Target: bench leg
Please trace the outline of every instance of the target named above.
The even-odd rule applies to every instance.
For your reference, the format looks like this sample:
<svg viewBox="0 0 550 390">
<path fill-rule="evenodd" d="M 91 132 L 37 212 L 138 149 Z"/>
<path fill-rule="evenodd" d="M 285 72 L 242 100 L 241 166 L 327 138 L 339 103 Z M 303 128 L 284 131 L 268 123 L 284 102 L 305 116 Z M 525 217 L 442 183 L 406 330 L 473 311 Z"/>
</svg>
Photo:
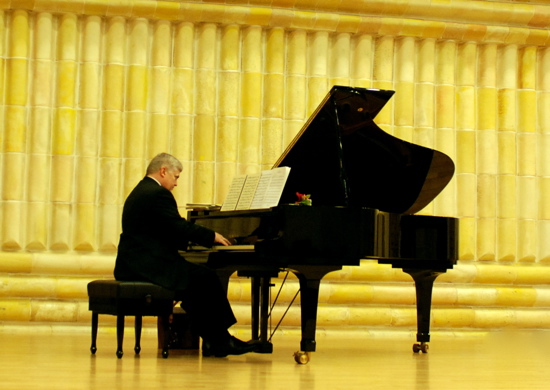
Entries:
<svg viewBox="0 0 550 390">
<path fill-rule="evenodd" d="M 164 315 L 166 316 L 162 316 L 163 332 L 163 345 L 162 356 L 163 358 L 167 358 L 169 354 L 170 338 L 170 315 Z"/>
<path fill-rule="evenodd" d="M 122 358 L 123 354 L 123 349 L 124 327 L 124 322 L 125 320 L 124 315 L 118 315 L 117 318 L 117 349 L 116 354 L 119 359 Z"/>
<path fill-rule="evenodd" d="M 98 313 L 96 312 L 92 312 L 92 317 L 91 338 L 91 346 L 90 350 L 92 354 L 95 354 L 97 350 L 96 343 L 97 339 L 98 325 Z"/>
<path fill-rule="evenodd" d="M 135 344 L 134 351 L 138 356 L 141 350 L 140 342 L 142 326 L 142 316 L 136 314 L 135 319 Z"/>
</svg>

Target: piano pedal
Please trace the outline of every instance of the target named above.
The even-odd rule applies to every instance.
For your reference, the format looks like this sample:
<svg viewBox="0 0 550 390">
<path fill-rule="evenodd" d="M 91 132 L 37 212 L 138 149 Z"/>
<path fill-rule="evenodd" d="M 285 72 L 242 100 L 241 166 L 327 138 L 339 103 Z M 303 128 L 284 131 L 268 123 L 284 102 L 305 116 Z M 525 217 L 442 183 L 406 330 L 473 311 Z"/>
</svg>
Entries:
<svg viewBox="0 0 550 390">
<path fill-rule="evenodd" d="M 254 351 L 256 353 L 265 354 L 269 354 L 273 353 L 273 344 L 269 341 L 254 340 L 250 340 L 247 344 L 252 344 L 256 347 Z"/>
<path fill-rule="evenodd" d="M 297 364 L 306 364 L 309 362 L 310 358 L 310 352 L 298 351 L 297 350 L 294 354 L 294 358 Z"/>
<path fill-rule="evenodd" d="M 414 344 L 413 347 L 413 352 L 415 353 L 419 353 L 420 351 L 424 353 L 428 353 L 429 347 L 429 346 L 426 342 L 422 342 L 419 344 Z"/>
</svg>

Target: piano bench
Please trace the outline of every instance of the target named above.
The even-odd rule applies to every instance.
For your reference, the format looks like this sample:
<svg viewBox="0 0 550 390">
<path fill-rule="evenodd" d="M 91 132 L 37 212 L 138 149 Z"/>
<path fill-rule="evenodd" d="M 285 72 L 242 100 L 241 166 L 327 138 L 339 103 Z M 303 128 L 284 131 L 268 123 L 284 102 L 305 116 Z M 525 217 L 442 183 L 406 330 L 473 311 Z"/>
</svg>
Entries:
<svg viewBox="0 0 550 390">
<path fill-rule="evenodd" d="M 98 326 L 98 318 L 99 314 L 113 315 L 117 317 L 117 349 L 116 354 L 119 359 L 123 356 L 124 321 L 126 316 L 135 316 L 135 353 L 139 354 L 141 350 L 140 341 L 143 316 L 154 316 L 162 318 L 163 330 L 163 335 L 169 335 L 169 319 L 174 307 L 174 292 L 148 282 L 105 280 L 96 280 L 89 283 L 87 287 L 89 300 L 89 309 L 92 313 L 92 325 L 91 334 L 92 342 L 90 350 L 93 355 L 97 350 L 96 345 Z M 167 358 L 170 341 L 168 337 L 163 337 L 162 357 Z"/>
</svg>

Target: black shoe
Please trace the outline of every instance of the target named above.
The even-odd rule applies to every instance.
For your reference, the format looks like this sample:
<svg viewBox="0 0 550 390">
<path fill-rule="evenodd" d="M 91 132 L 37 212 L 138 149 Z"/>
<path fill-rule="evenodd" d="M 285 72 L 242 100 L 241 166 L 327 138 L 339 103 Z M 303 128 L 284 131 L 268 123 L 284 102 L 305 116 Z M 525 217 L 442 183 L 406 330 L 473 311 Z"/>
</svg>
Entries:
<svg viewBox="0 0 550 390">
<path fill-rule="evenodd" d="M 205 357 L 215 356 L 216 357 L 225 357 L 228 355 L 241 355 L 247 353 L 256 351 L 256 345 L 247 343 L 238 339 L 231 335 L 225 342 L 221 343 L 217 343 L 213 345 L 208 342 L 203 340 L 202 351 L 202 356 Z"/>
</svg>

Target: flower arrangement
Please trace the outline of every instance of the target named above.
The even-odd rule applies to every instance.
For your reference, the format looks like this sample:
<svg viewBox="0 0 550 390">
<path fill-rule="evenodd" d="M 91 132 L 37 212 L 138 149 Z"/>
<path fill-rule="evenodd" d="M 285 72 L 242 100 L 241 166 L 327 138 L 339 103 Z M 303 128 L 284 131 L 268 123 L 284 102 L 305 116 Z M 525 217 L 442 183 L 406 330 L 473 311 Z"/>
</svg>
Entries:
<svg viewBox="0 0 550 390">
<path fill-rule="evenodd" d="M 301 205 L 311 206 L 312 205 L 312 201 L 310 198 L 311 195 L 309 194 L 303 194 L 296 192 L 296 193 L 298 200 L 294 203 Z"/>
</svg>

